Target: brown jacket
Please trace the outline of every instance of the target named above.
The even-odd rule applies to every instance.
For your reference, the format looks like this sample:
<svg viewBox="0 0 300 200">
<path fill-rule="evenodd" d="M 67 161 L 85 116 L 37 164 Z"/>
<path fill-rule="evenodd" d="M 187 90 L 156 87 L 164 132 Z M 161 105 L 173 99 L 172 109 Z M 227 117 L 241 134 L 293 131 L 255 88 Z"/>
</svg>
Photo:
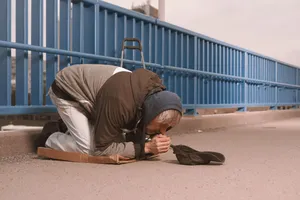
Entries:
<svg viewBox="0 0 300 200">
<path fill-rule="evenodd" d="M 137 123 L 142 117 L 142 109 L 143 103 L 146 97 L 151 94 L 166 89 L 158 75 L 148 70 L 142 69 L 137 69 L 131 73 L 119 72 L 107 80 L 100 90 L 97 96 L 95 110 L 96 115 L 95 126 L 95 154 L 107 154 L 118 153 L 125 156 L 134 157 L 138 159 L 144 157 L 144 143 L 145 139 L 144 130 L 145 126 L 142 122 L 138 125 L 138 129 L 134 136 L 134 140 L 130 142 L 126 142 L 122 134 L 122 128 L 129 129 L 134 129 Z M 134 148 L 135 155 L 129 152 L 125 152 L 128 145 Z M 113 151 L 110 150 L 113 145 L 115 147 Z M 105 153 L 108 148 L 109 152 Z"/>
<path fill-rule="evenodd" d="M 144 153 L 144 125 L 142 122 L 138 124 L 136 132 L 132 132 L 130 141 L 126 140 L 123 134 L 123 129 L 133 130 L 136 126 L 138 121 L 142 119 L 142 109 L 143 103 L 147 95 L 155 92 L 164 90 L 165 88 L 157 74 L 145 69 L 138 69 L 130 73 L 126 72 L 122 72 L 112 75 L 117 66 L 93 65 L 80 65 L 72 66 L 67 70 L 63 70 L 59 72 L 52 86 L 53 92 L 59 97 L 64 99 L 78 102 L 85 110 L 85 114 L 94 126 L 94 136 L 95 144 L 94 155 L 109 155 L 118 154 L 129 157 L 142 158 Z"/>
</svg>

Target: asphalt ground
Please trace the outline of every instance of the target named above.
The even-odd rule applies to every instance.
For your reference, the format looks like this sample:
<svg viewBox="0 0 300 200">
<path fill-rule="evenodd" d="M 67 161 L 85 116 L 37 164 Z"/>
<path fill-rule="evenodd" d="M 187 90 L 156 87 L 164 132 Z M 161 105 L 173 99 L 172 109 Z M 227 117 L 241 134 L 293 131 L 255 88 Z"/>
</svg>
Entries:
<svg viewBox="0 0 300 200">
<path fill-rule="evenodd" d="M 150 161 L 143 161 L 121 165 L 106 165 L 75 163 L 41 159 L 32 154 L 0 158 L 0 200 L 37 199 L 51 200 L 70 199 L 74 200 L 117 199 L 155 199 L 159 200 L 166 199 L 198 199 L 213 200 L 226 199 L 231 200 L 235 199 L 242 200 L 246 199 L 257 200 L 275 199 L 294 200 L 300 200 L 300 173 L 299 169 L 300 163 L 300 117 L 287 120 L 209 132 L 182 134 L 172 136 L 172 143 L 177 144 L 186 144 L 198 150 L 206 150 L 222 152 L 226 157 L 224 165 L 209 165 L 187 166 L 178 164 L 175 155 L 171 152 L 161 155 L 159 159 Z"/>
</svg>

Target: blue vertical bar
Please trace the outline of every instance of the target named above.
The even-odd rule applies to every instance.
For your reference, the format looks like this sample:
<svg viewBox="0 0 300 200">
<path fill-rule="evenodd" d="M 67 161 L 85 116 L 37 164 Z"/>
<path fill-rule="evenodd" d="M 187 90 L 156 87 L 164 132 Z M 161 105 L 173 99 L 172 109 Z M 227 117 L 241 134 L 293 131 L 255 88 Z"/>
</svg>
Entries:
<svg viewBox="0 0 300 200">
<path fill-rule="evenodd" d="M 275 110 L 277 109 L 278 99 L 278 91 L 279 93 L 278 89 L 279 91 L 278 85 L 276 85 L 275 90 L 275 98 L 274 96 L 275 100 L 275 104 L 272 108 L 271 106 L 271 109 Z M 278 64 L 279 63 L 275 62 L 275 82 L 278 83 L 278 77 L 279 79 L 278 72 Z"/>
<path fill-rule="evenodd" d="M 202 92 L 201 100 L 202 104 L 206 104 L 206 93 L 205 89 L 206 89 L 205 77 L 202 76 L 201 79 L 202 77 L 201 84 L 202 82 L 201 94 Z"/>
<path fill-rule="evenodd" d="M 189 84 L 190 74 L 184 74 L 184 80 L 183 78 L 184 83 L 182 84 L 184 84 L 183 89 L 184 87 L 184 91 L 183 91 L 186 98 L 185 97 L 186 103 L 187 104 L 189 104 L 190 90 L 193 88 L 188 86 L 190 86 Z M 189 53 L 189 41 L 188 41 L 189 39 L 187 34 L 185 38 L 184 36 L 184 53 L 183 57 L 184 59 L 183 63 L 183 68 L 187 68 L 189 67 L 188 64 L 188 57 L 189 57 L 187 53 L 188 51 Z"/>
<path fill-rule="evenodd" d="M 237 57 L 238 67 L 237 65 L 238 69 L 238 73 L 237 76 L 241 77 L 242 76 L 242 72 L 241 59 L 241 53 L 239 50 L 237 53 Z"/>
<path fill-rule="evenodd" d="M 271 71 L 269 67 L 269 60 L 266 59 L 265 62 L 265 80 L 269 81 L 269 75 L 271 74 L 269 74 Z"/>
<path fill-rule="evenodd" d="M 219 65 L 218 67 L 219 59 L 219 53 L 218 55 L 219 45 L 217 44 L 215 44 L 214 49 L 214 59 L 213 57 L 214 61 L 215 69 L 215 73 L 220 73 L 219 70 Z M 214 86 L 213 89 L 214 87 L 214 100 L 213 104 L 217 104 L 218 102 L 218 80 L 216 77 L 213 82 Z"/>
<path fill-rule="evenodd" d="M 272 69 L 270 67 L 270 61 L 268 60 L 266 60 L 266 80 L 268 81 L 272 81 L 270 79 L 270 75 L 272 71 Z"/>
<path fill-rule="evenodd" d="M 210 72 L 211 67 L 210 62 L 210 43 L 208 40 L 206 43 L 206 67 L 204 71 L 209 72 Z"/>
<path fill-rule="evenodd" d="M 229 55 L 229 49 L 230 48 L 226 47 L 226 74 L 229 75 L 230 73 L 230 65 L 229 60 L 230 62 Z"/>
<path fill-rule="evenodd" d="M 28 105 L 28 52 L 23 50 L 18 50 L 17 48 L 16 53 L 16 105 Z M 28 44 L 28 30 L 27 32 L 28 24 L 28 1 L 26 0 L 16 0 L 16 42 L 19 43 Z"/>
<path fill-rule="evenodd" d="M 136 20 L 134 17 L 132 20 L 132 37 L 135 38 L 136 38 L 137 34 L 136 33 L 137 27 L 136 29 L 137 23 L 136 25 Z M 136 60 L 136 54 L 137 52 L 136 51 L 132 51 L 132 60 Z M 138 45 L 136 44 L 132 43 L 132 45 Z"/>
<path fill-rule="evenodd" d="M 85 19 L 84 12 L 84 2 L 80 2 L 80 31 L 79 29 L 80 35 L 80 40 L 79 38 L 80 44 L 80 48 L 79 46 L 80 52 L 84 52 L 84 46 L 85 42 L 84 40 L 85 36 L 84 33 L 85 35 L 84 24 L 85 20 L 84 17 Z M 80 62 L 83 63 L 84 63 L 84 59 L 82 58 L 80 58 Z M 106 48 L 105 49 L 106 51 Z"/>
<path fill-rule="evenodd" d="M 226 99 L 226 104 L 230 104 L 230 82 L 228 79 L 226 82 L 226 96 L 227 94 Z"/>
<path fill-rule="evenodd" d="M 100 27 L 99 14 L 100 10 L 99 10 L 100 8 L 98 4 L 95 4 L 94 7 L 94 28 L 95 26 L 94 31 L 94 42 L 95 40 L 94 47 L 94 51 L 96 55 L 99 55 L 100 53 L 100 46 L 99 42 L 100 38 L 99 35 L 100 29 L 99 31 Z"/>
<path fill-rule="evenodd" d="M 141 31 L 141 36 L 142 46 L 144 50 L 145 40 L 145 26 L 144 21 L 139 22 L 141 23 L 141 28 L 140 33 Z"/>
<path fill-rule="evenodd" d="M 236 76 L 238 76 L 239 78 L 240 74 L 240 69 L 241 71 L 240 62 L 240 51 L 237 50 L 236 53 L 236 59 L 235 57 L 236 63 Z"/>
<path fill-rule="evenodd" d="M 219 59 L 219 64 L 218 62 L 219 68 L 219 73 L 222 74 L 223 72 L 222 67 L 223 69 L 222 60 L 223 60 L 222 57 L 223 53 L 222 52 L 222 47 L 223 46 L 219 45 L 219 55 L 218 53 Z M 218 83 L 218 98 L 217 102 L 220 104 L 221 104 L 222 94 L 222 80 L 219 80 Z"/>
<path fill-rule="evenodd" d="M 200 105 L 201 103 L 201 91 L 200 93 L 201 89 L 201 81 L 200 76 L 197 76 L 197 91 L 199 91 L 195 94 L 197 94 L 197 107 L 199 103 Z"/>
<path fill-rule="evenodd" d="M 239 52 L 239 70 L 240 68 L 239 73 L 239 77 L 243 77 L 244 76 L 244 72 L 245 70 L 243 64 L 242 60 L 243 62 L 243 52 Z"/>
<path fill-rule="evenodd" d="M 78 4 L 73 4 L 72 13 L 72 51 L 80 52 L 80 17 L 81 19 L 80 10 L 80 3 L 76 3 Z M 76 57 L 72 57 L 72 63 L 75 64 L 79 64 L 80 62 L 80 58 Z M 102 33 L 102 31 L 99 32 Z M 99 37 L 101 37 L 100 34 Z"/>
<path fill-rule="evenodd" d="M 149 23 L 149 37 L 150 39 L 148 40 L 152 42 L 149 42 L 149 62 L 151 63 L 155 63 L 155 59 L 156 49 L 155 45 L 156 45 L 155 29 L 153 24 Z"/>
<path fill-rule="evenodd" d="M 175 51 L 175 57 L 174 55 L 175 62 L 174 66 L 177 67 L 178 67 L 178 58 L 177 60 L 178 56 L 178 35 L 176 30 L 175 35 L 175 47 L 174 45 Z M 178 89 L 177 80 L 177 75 L 178 77 L 177 73 L 174 73 L 174 77 L 175 75 L 174 80 L 175 78 L 174 82 L 175 88 L 175 93 L 179 94 L 178 93 Z"/>
<path fill-rule="evenodd" d="M 83 36 L 82 37 L 82 52 L 92 54 L 94 54 L 94 47 L 95 41 L 94 39 L 95 27 L 93 22 L 95 21 L 94 15 L 95 17 L 95 10 L 93 6 L 81 6 L 83 17 L 82 27 L 83 31 L 81 32 Z M 91 59 L 83 59 L 84 63 L 94 63 L 95 61 Z M 111 45 L 111 50 L 110 55 L 112 58 L 114 54 L 113 49 L 113 45 Z M 111 27 L 115 27 L 113 25 L 113 21 L 112 19 Z M 112 38 L 113 38 L 113 34 L 111 33 Z"/>
<path fill-rule="evenodd" d="M 237 72 L 236 74 L 237 70 L 235 69 L 237 69 L 236 56 L 236 51 L 234 48 L 232 54 L 233 54 L 232 57 L 233 73 L 231 74 L 234 76 L 236 76 Z"/>
<path fill-rule="evenodd" d="M 232 67 L 233 67 L 232 64 L 232 50 L 233 49 L 229 48 L 229 52 L 228 57 L 229 55 L 228 59 L 228 63 L 229 71 L 228 70 L 229 73 L 227 74 L 232 75 L 232 70 L 233 72 Z"/>
<path fill-rule="evenodd" d="M 250 54 L 248 54 L 248 69 L 249 69 L 248 73 L 248 77 L 251 78 L 252 78 L 252 55 Z M 245 75 L 245 68 L 244 70 L 244 74 L 242 75 Z"/>
<path fill-rule="evenodd" d="M 176 41 L 175 34 L 176 32 L 172 30 L 170 30 L 171 34 L 171 46 L 169 48 L 171 53 L 170 56 L 170 64 L 171 66 L 175 66 L 175 63 L 177 58 L 175 56 L 176 47 L 175 45 Z"/>
<path fill-rule="evenodd" d="M 54 1 L 46 1 L 46 29 L 47 33 L 46 42 L 47 47 L 53 48 L 57 48 L 57 0 L 52 0 Z M 47 53 L 46 60 L 46 94 L 55 78 L 58 69 L 57 68 L 57 59 L 56 55 L 48 54 Z M 47 106 L 52 104 L 51 100 L 49 96 L 47 96 L 46 98 L 46 102 Z"/>
<path fill-rule="evenodd" d="M 196 74 L 195 74 L 192 76 L 194 80 L 193 81 L 193 88 L 192 86 L 193 91 L 191 90 L 193 94 L 193 98 L 192 101 L 194 102 L 188 102 L 189 104 L 193 104 L 194 106 L 194 108 L 187 111 L 188 113 L 193 115 L 197 115 L 197 83 L 197 79 L 198 79 Z M 197 58 L 198 54 L 197 49 L 198 49 L 197 44 L 198 39 L 195 35 L 193 41 L 191 41 L 193 45 L 192 46 L 193 58 L 193 62 L 191 66 L 193 65 L 193 69 L 196 70 L 197 70 Z M 187 59 L 188 65 L 187 65 L 189 68 L 189 53 L 187 53 L 188 61 Z M 189 44 L 187 49 L 189 50 Z M 190 43 L 188 42 L 187 42 L 188 44 Z M 187 89 L 189 89 L 188 87 Z"/>
<path fill-rule="evenodd" d="M 268 72 L 267 65 L 267 61 L 268 60 L 264 59 L 264 80 L 268 80 L 267 76 Z"/>
<path fill-rule="evenodd" d="M 258 64 L 259 58 L 256 56 L 254 56 L 255 61 L 254 70 L 254 78 L 257 79 L 258 79 L 258 70 L 257 72 L 258 68 Z"/>
<path fill-rule="evenodd" d="M 221 45 L 217 45 L 218 49 L 217 47 L 217 54 L 218 60 L 217 64 L 218 68 L 218 73 L 221 74 L 222 74 L 222 63 L 221 65 L 222 59 L 222 49 Z"/>
<path fill-rule="evenodd" d="M 239 52 L 239 58 L 240 68 L 240 72 L 239 76 L 242 77 L 244 77 L 245 72 L 244 59 L 244 55 L 246 55 L 242 52 Z M 244 82 L 240 81 L 239 86 L 239 104 L 245 103 L 244 102 L 244 98 L 245 98 L 244 96 L 243 83 Z"/>
<path fill-rule="evenodd" d="M 275 66 L 275 74 L 276 72 L 275 76 L 275 80 L 276 82 L 280 82 L 282 71 L 281 70 L 280 63 L 279 65 L 276 61 Z M 276 70 L 277 67 L 277 72 Z M 277 79 L 276 77 L 277 75 Z"/>
<path fill-rule="evenodd" d="M 193 101 L 194 105 L 194 115 L 197 115 L 198 114 L 196 108 L 197 110 L 197 85 L 198 85 L 197 81 L 198 79 L 196 73 L 194 76 L 194 103 Z M 197 60 L 198 62 L 197 56 L 199 55 L 197 49 L 198 51 L 198 47 L 197 45 L 198 41 L 198 37 L 196 36 L 194 36 L 194 60 L 193 58 L 194 64 L 194 70 L 197 70 L 198 63 Z"/>
<path fill-rule="evenodd" d="M 157 63 L 158 61 L 158 26 L 156 25 L 154 25 L 154 63 Z"/>
<path fill-rule="evenodd" d="M 11 104 L 11 49 L 0 47 L 0 89 L 1 93 L 0 98 L 0 106 L 10 106 Z M 0 40 L 7 41 L 11 41 L 11 0 L 5 0 L 1 2 L 0 11 Z"/>
<path fill-rule="evenodd" d="M 262 68 L 261 62 L 261 58 L 259 57 L 257 57 L 257 79 L 261 80 Z"/>
<path fill-rule="evenodd" d="M 116 44 L 117 45 L 116 50 L 116 55 L 119 59 L 121 56 L 121 54 L 122 42 L 125 36 L 125 30 L 124 32 L 125 27 L 125 23 L 124 16 L 120 14 L 116 13 L 117 17 L 117 21 L 115 25 L 115 31 L 117 35 L 117 39 Z M 104 37 L 99 38 L 99 35 L 103 32 L 102 30 L 103 28 L 99 25 L 99 34 L 94 36 L 98 39 L 95 41 L 99 41 L 96 43 L 99 43 L 99 48 L 101 47 L 100 44 L 103 40 Z M 100 23 L 100 17 L 99 19 L 99 23 Z"/>
<path fill-rule="evenodd" d="M 172 66 L 171 62 L 172 50 L 172 36 L 170 28 L 168 31 L 168 53 L 167 58 L 168 62 L 167 65 Z M 172 82 L 172 77 L 171 77 L 173 73 L 171 72 L 173 71 L 168 71 L 168 87 L 170 91 L 174 92 L 174 89 L 173 91 L 171 80 Z"/>
<path fill-rule="evenodd" d="M 214 59 L 213 57 L 215 69 L 215 73 L 220 73 L 219 70 L 219 64 L 218 66 L 219 60 L 219 55 L 218 57 L 219 50 L 219 46 L 220 45 L 216 44 L 214 46 Z"/>
<path fill-rule="evenodd" d="M 258 63 L 257 76 L 258 74 L 257 78 L 260 80 L 262 80 L 263 75 L 262 77 L 263 69 L 262 58 L 260 57 L 258 57 Z"/>
<path fill-rule="evenodd" d="M 226 80 L 223 80 L 222 83 L 222 89 L 223 93 L 222 98 L 222 104 L 226 104 L 226 91 L 227 93 L 226 88 Z"/>
<path fill-rule="evenodd" d="M 70 50 L 70 18 L 71 0 L 60 0 L 60 39 L 59 37 L 60 45 L 60 49 L 66 50 Z M 68 56 L 60 55 L 60 59 L 59 66 L 60 70 L 68 66 L 69 64 L 69 60 Z"/>
<path fill-rule="evenodd" d="M 148 42 L 149 46 L 149 54 L 148 52 L 149 58 L 148 57 L 149 63 L 152 63 L 152 52 L 153 46 L 152 48 L 153 43 L 152 30 L 152 25 L 150 22 L 148 25 L 149 29 L 148 33 L 149 37 L 149 44 Z"/>
<path fill-rule="evenodd" d="M 243 94 L 244 98 L 243 96 L 244 103 L 243 101 L 244 106 L 238 109 L 240 111 L 245 111 L 243 112 L 247 111 L 247 107 L 249 102 L 248 100 L 249 88 L 248 88 L 249 86 L 247 82 L 248 81 L 243 81 Z M 249 68 L 248 64 L 249 56 L 251 60 L 251 55 L 250 55 L 246 52 L 244 52 L 244 54 L 242 58 L 242 62 L 244 66 L 243 69 L 244 67 L 244 76 L 246 80 L 247 80 L 249 76 L 248 77 Z M 249 90 L 252 91 L 252 87 L 250 86 L 251 89 Z M 251 93 L 250 96 L 252 96 Z M 250 101 L 251 103 L 253 102 L 251 101 Z"/>
<path fill-rule="evenodd" d="M 238 68 L 237 55 L 237 50 L 234 50 L 233 60 L 234 62 L 234 76 L 237 76 L 238 72 Z M 234 104 L 237 104 L 237 99 L 239 94 L 237 92 L 237 88 L 238 84 L 237 86 L 237 81 L 234 81 L 233 84 L 234 101 Z"/>
<path fill-rule="evenodd" d="M 296 69 L 296 85 L 299 85 L 299 76 L 300 76 L 299 72 L 300 70 L 298 69 Z"/>
<path fill-rule="evenodd" d="M 133 36 L 136 38 L 140 39 L 141 43 L 142 47 L 143 46 L 142 33 L 142 22 L 144 21 L 136 20 L 134 18 L 133 23 L 134 21 L 133 32 Z M 138 51 L 134 50 L 134 60 L 141 61 L 140 53 Z M 133 43 L 133 45 L 137 46 L 138 45 L 137 43 Z"/>
<path fill-rule="evenodd" d="M 165 45 L 166 47 L 165 43 L 166 39 L 165 38 L 165 29 L 166 28 L 162 27 L 160 29 L 161 34 L 159 35 L 159 39 L 160 38 L 158 43 L 161 45 L 159 49 L 160 49 L 161 53 L 158 55 L 159 59 L 159 64 L 160 62 L 163 67 L 165 64 Z"/>
<path fill-rule="evenodd" d="M 33 51 L 31 57 L 31 105 L 42 105 L 43 103 L 43 58 L 42 53 Z M 32 28 L 31 37 L 32 37 L 31 41 L 32 45 L 41 46 L 43 46 L 43 1 L 39 0 L 32 0 L 32 23 L 30 23 L 35 25 Z"/>
<path fill-rule="evenodd" d="M 273 65 L 273 61 L 270 61 L 270 65 L 269 68 L 270 66 L 269 77 L 270 81 L 274 82 L 275 80 L 275 76 L 274 78 L 275 72 L 274 73 L 275 69 L 275 66 Z"/>
<path fill-rule="evenodd" d="M 299 83 L 299 69 L 295 69 L 296 71 L 296 84 L 298 87 Z M 296 92 L 296 103 L 299 103 L 299 90 L 297 87 Z"/>
<path fill-rule="evenodd" d="M 265 59 L 263 58 L 261 58 L 261 68 L 260 66 L 261 70 L 261 73 L 260 71 L 261 76 L 261 80 L 265 80 L 264 75 L 265 77 L 265 61 L 264 63 Z"/>
<path fill-rule="evenodd" d="M 202 71 L 202 45 L 201 40 L 199 37 L 197 43 L 198 49 L 198 53 L 197 60 L 198 58 L 197 64 L 198 62 L 197 66 L 197 70 L 199 71 Z M 199 83 L 199 78 L 198 81 Z"/>
<path fill-rule="evenodd" d="M 260 79 L 261 72 L 260 69 L 261 64 L 260 66 L 260 59 L 261 61 L 260 57 L 256 56 L 256 79 Z"/>
<path fill-rule="evenodd" d="M 207 59 L 206 54 L 207 56 L 206 42 L 207 41 L 203 40 L 202 41 L 201 45 L 202 43 L 202 49 L 201 47 L 202 51 L 202 71 L 207 71 Z"/>
<path fill-rule="evenodd" d="M 253 60 L 252 71 L 253 79 L 257 79 L 256 73 L 257 63 L 257 57 L 253 55 Z M 254 84 L 253 87 L 255 86 Z"/>
<path fill-rule="evenodd" d="M 171 61 L 172 63 L 172 36 L 170 28 L 168 31 L 168 54 L 167 56 L 168 60 L 167 58 L 168 62 L 167 65 L 171 66 L 172 65 Z"/>
<path fill-rule="evenodd" d="M 275 73 L 276 69 L 276 62 L 274 61 L 272 65 L 273 68 L 272 73 L 272 81 L 275 82 L 275 81 L 276 77 L 275 79 L 276 75 L 276 71 Z"/>
<path fill-rule="evenodd" d="M 140 27 L 137 32 L 138 34 L 138 36 L 136 37 L 140 38 L 142 47 L 143 47 L 143 51 L 145 48 L 144 49 L 145 41 L 144 36 L 145 32 L 144 21 L 140 21 L 140 23 L 139 21 Z M 140 62 L 141 61 L 141 57 L 139 52 L 137 52 L 137 58 Z M 145 55 L 145 52 L 144 53 Z"/>
<path fill-rule="evenodd" d="M 221 46 L 220 44 L 220 64 L 219 62 L 220 68 L 220 74 L 225 74 L 224 67 L 224 58 L 225 60 L 224 55 L 224 46 Z"/>
<path fill-rule="evenodd" d="M 180 53 L 181 61 L 180 66 L 182 69 L 184 64 L 183 63 L 184 50 L 183 47 L 184 44 L 183 43 L 184 40 L 183 39 L 183 33 L 181 33 L 180 42 L 181 46 L 180 44 L 181 51 L 180 49 Z M 180 74 L 180 91 L 181 97 L 184 101 L 185 98 L 184 99 L 183 88 L 183 74 Z M 182 102 L 184 103 L 186 102 Z"/>
<path fill-rule="evenodd" d="M 214 63 L 215 65 L 214 58 L 214 44 L 212 41 L 210 44 L 210 68 L 212 69 L 209 71 L 214 73 L 215 71 L 215 67 Z"/>
</svg>

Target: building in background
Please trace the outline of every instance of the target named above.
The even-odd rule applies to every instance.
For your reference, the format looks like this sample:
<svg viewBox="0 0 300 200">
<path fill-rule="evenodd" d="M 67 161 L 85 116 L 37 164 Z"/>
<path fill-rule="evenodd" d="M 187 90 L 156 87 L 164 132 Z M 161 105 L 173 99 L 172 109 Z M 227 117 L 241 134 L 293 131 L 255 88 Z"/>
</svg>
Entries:
<svg viewBox="0 0 300 200">
<path fill-rule="evenodd" d="M 132 5 L 132 10 L 143 14 L 148 15 L 155 18 L 159 18 L 159 14 L 158 9 L 153 6 L 147 2 L 148 3 L 144 3 L 136 6 Z M 149 15 L 148 12 L 148 8 L 150 8 L 149 11 Z"/>
</svg>

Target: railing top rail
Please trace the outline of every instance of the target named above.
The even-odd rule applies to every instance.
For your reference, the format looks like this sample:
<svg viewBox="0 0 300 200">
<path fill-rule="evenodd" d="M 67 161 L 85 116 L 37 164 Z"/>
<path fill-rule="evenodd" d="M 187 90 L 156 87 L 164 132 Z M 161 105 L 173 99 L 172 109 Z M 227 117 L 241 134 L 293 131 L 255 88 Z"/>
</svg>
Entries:
<svg viewBox="0 0 300 200">
<path fill-rule="evenodd" d="M 241 47 L 227 43 L 223 41 L 210 37 L 200 33 L 195 32 L 179 26 L 166 22 L 160 20 L 150 16 L 147 16 L 143 14 L 130 10 L 127 9 L 101 0 L 76 0 L 78 1 L 71 0 L 75 2 L 80 2 L 80 1 L 94 4 L 98 4 L 99 6 L 109 10 L 112 10 L 116 12 L 136 18 L 138 18 L 147 22 L 155 24 L 159 26 L 163 26 L 172 30 L 181 32 L 181 33 L 197 37 L 217 44 L 237 50 L 241 51 L 260 57 L 289 66 L 295 68 L 300 68 L 300 66 L 297 66 L 265 55 L 255 52 L 252 50 Z"/>
</svg>

